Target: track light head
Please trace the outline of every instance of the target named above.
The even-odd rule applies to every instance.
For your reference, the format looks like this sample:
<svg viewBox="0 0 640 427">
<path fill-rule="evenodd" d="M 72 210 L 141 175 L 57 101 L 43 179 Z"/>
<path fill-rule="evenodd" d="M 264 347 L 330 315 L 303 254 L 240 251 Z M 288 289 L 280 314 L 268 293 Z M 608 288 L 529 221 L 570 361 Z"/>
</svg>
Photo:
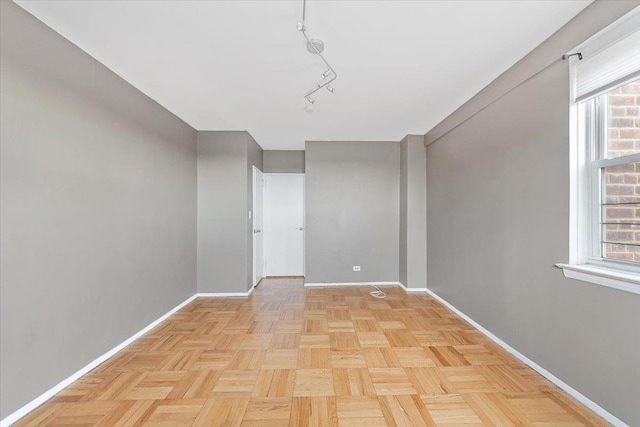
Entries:
<svg viewBox="0 0 640 427">
<path fill-rule="evenodd" d="M 332 72 L 330 69 L 321 74 L 322 79 L 326 79 Z"/>
<path fill-rule="evenodd" d="M 307 98 L 306 96 L 306 99 L 309 103 L 313 105 L 315 102 L 312 98 L 308 96 Z"/>
<path fill-rule="evenodd" d="M 304 22 L 300 21 L 297 24 L 297 30 L 300 31 L 304 31 L 305 29 L 305 27 Z"/>
<path fill-rule="evenodd" d="M 334 93 L 334 88 L 332 86 L 328 85 L 327 84 L 326 88 L 330 93 Z"/>
</svg>

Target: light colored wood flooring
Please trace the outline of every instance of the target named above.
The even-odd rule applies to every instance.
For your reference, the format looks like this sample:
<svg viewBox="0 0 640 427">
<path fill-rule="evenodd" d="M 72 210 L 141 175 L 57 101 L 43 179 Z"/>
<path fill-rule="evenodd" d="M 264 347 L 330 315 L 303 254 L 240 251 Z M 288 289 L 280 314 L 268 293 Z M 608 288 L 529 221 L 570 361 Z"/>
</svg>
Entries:
<svg viewBox="0 0 640 427">
<path fill-rule="evenodd" d="M 21 420 L 17 425 L 156 426 L 477 426 L 605 426 L 607 423 L 509 354 L 435 300 L 423 294 L 407 294 L 398 287 L 386 287 L 387 299 L 374 299 L 366 287 L 303 289 L 301 280 L 265 280 L 249 298 L 201 298 L 193 301 L 158 327 L 85 376 Z"/>
</svg>

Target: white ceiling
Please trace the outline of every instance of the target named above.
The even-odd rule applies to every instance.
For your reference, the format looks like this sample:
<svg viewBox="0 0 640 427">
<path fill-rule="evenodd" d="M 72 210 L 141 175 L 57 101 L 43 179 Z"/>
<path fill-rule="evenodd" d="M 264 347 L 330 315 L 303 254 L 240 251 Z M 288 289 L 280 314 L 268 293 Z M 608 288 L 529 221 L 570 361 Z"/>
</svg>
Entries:
<svg viewBox="0 0 640 427">
<path fill-rule="evenodd" d="M 307 53 L 303 36 L 295 28 L 301 17 L 302 1 L 99 1 L 17 0 L 17 3 L 179 117 L 198 130 L 248 130 L 264 149 L 304 149 L 304 140 L 399 140 L 407 134 L 424 134 L 509 67 L 585 8 L 592 0 L 548 1 L 310 1 L 307 6 L 307 34 L 325 41 L 325 56 L 339 74 L 333 95 L 325 91 L 319 92 L 312 112 L 302 95 L 319 82 L 324 68 L 319 58 Z"/>
</svg>

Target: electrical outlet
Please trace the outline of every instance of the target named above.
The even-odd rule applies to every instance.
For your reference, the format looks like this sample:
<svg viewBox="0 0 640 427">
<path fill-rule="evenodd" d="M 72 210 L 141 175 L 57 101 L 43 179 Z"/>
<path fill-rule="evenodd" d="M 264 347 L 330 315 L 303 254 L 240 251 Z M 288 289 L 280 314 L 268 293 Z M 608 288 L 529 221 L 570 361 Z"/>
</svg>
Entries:
<svg viewBox="0 0 640 427">
<path fill-rule="evenodd" d="M 353 270 L 354 272 L 358 272 L 361 271 L 361 267 L 359 266 L 353 266 Z"/>
</svg>

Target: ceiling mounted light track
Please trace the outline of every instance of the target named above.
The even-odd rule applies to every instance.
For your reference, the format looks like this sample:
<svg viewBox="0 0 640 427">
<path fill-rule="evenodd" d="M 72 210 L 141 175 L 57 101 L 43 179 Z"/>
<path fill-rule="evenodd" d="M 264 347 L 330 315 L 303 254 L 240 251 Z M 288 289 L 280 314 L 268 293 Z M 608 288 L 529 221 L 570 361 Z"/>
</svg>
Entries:
<svg viewBox="0 0 640 427">
<path fill-rule="evenodd" d="M 306 0 L 303 0 L 303 7 L 302 20 L 297 23 L 297 28 L 303 35 L 307 43 L 306 47 L 309 52 L 320 57 L 323 62 L 328 68 L 321 76 L 324 82 L 317 84 L 315 88 L 306 93 L 304 96 L 310 104 L 314 104 L 315 101 L 311 98 L 311 95 L 325 87 L 329 92 L 334 93 L 334 89 L 330 84 L 337 78 L 337 74 L 335 71 L 327 61 L 322 54 L 324 50 L 324 42 L 319 39 L 311 39 L 307 36 L 306 31 L 305 19 L 306 17 Z"/>
</svg>

